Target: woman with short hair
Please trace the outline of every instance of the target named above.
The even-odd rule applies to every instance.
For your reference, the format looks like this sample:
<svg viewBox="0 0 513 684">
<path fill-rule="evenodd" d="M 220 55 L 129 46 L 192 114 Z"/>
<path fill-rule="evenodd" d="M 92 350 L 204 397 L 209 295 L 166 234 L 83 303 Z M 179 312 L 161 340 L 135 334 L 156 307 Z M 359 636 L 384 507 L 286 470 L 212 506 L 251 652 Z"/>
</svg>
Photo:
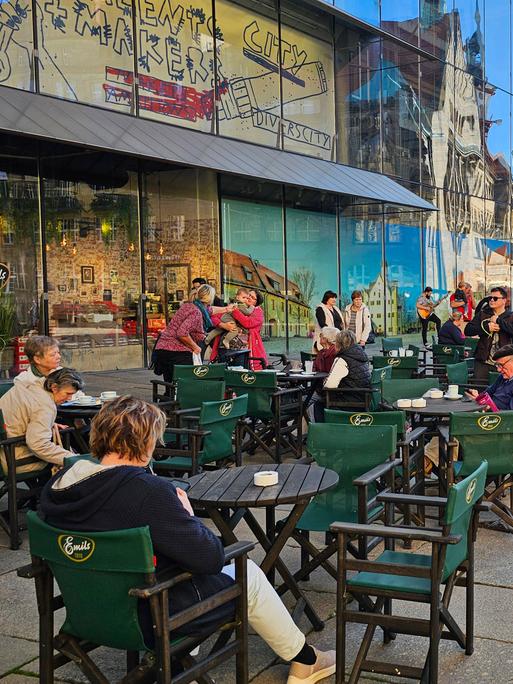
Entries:
<svg viewBox="0 0 513 684">
<path fill-rule="evenodd" d="M 70 468 L 52 479 L 43 489 L 40 508 L 41 515 L 48 524 L 72 531 L 110 531 L 148 526 L 156 559 L 156 573 L 189 571 L 194 577 L 169 589 L 169 608 L 171 614 L 175 614 L 233 585 L 233 565 L 225 567 L 224 550 L 220 539 L 195 516 L 185 491 L 175 487 L 169 479 L 156 476 L 146 471 L 156 445 L 162 439 L 166 423 L 165 414 L 156 406 L 130 396 L 125 396 L 106 403 L 91 423 L 91 452 L 98 462 L 78 461 Z M 291 662 L 288 684 L 315 682 L 335 672 L 335 651 L 322 652 L 310 646 L 261 570 L 254 562 L 248 561 L 247 572 L 248 616 L 250 624 L 281 658 Z M 234 615 L 234 603 L 217 607 L 174 632 L 173 636 L 195 634 L 207 631 Z M 148 602 L 142 602 L 139 613 L 141 630 L 147 644 L 151 645 L 152 629 Z"/>
<path fill-rule="evenodd" d="M 361 291 L 356 290 L 351 293 L 351 304 L 347 305 L 344 310 L 344 327 L 352 331 L 355 335 L 357 341 L 360 346 L 365 347 L 371 330 L 371 317 L 369 309 L 363 302 L 363 295 Z"/>
<path fill-rule="evenodd" d="M 320 333 L 322 328 L 327 327 L 334 327 L 341 331 L 344 326 L 344 316 L 342 311 L 336 306 L 337 296 L 336 292 L 329 290 L 324 293 L 321 301 L 317 307 L 315 313 L 315 325 L 313 345 L 313 353 L 317 353 L 321 350 L 320 339 Z"/>
<path fill-rule="evenodd" d="M 16 460 L 35 454 L 42 462 L 26 464 L 17 469 L 18 473 L 44 469 L 48 463 L 55 465 L 62 466 L 64 458 L 73 454 L 59 444 L 52 441 L 54 427 L 57 414 L 57 406 L 72 399 L 75 393 L 83 388 L 84 384 L 81 376 L 74 369 L 62 368 L 49 374 L 42 385 L 40 382 L 27 385 L 18 382 L 5 394 L 0 399 L 0 409 L 3 415 L 7 437 L 16 437 L 25 436 L 25 445 L 16 446 Z M 0 460 L 5 473 L 6 464 L 3 450 L 0 450 Z"/>
<path fill-rule="evenodd" d="M 24 352 L 28 359 L 30 366 L 27 370 L 23 371 L 13 379 L 15 384 L 20 383 L 27 385 L 37 382 L 43 385 L 45 377 L 60 367 L 61 356 L 58 341 L 54 338 L 42 335 L 35 335 L 27 337 L 24 347 Z"/>
</svg>

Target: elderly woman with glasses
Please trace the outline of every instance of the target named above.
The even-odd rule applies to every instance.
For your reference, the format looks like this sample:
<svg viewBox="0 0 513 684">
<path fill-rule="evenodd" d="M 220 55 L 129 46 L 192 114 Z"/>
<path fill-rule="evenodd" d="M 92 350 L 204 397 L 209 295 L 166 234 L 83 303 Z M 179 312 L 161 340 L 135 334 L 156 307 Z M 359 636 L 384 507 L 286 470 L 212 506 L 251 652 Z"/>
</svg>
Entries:
<svg viewBox="0 0 513 684">
<path fill-rule="evenodd" d="M 496 351 L 493 357 L 495 365 L 500 374 L 495 382 L 484 390 L 492 400 L 498 410 L 513 410 L 513 345 L 509 344 L 502 347 Z M 479 396 L 479 391 L 472 389 L 465 392 L 470 398 L 475 399 Z"/>
<path fill-rule="evenodd" d="M 466 336 L 479 335 L 479 340 L 475 353 L 474 379 L 487 380 L 489 372 L 495 369 L 494 354 L 505 345 L 511 344 L 513 340 L 513 314 L 509 308 L 507 290 L 503 287 L 495 287 L 491 289 L 488 303 L 484 305 L 468 324 L 465 329 Z"/>
<path fill-rule="evenodd" d="M 53 441 L 55 423 L 58 405 L 70 400 L 78 390 L 82 390 L 84 385 L 81 377 L 74 369 L 62 368 L 49 373 L 43 384 L 36 382 L 28 385 L 18 383 L 0 398 L 0 405 L 8 438 L 25 436 L 26 445 L 16 447 L 16 460 L 21 459 L 28 455 L 35 455 L 42 460 L 40 464 L 36 463 L 26 464 L 18 468 L 17 472 L 24 472 L 44 469 L 48 463 L 62 467 L 64 458 L 73 454 Z M 2 466 L 6 472 L 5 456 L 0 448 L 0 461 Z"/>
</svg>

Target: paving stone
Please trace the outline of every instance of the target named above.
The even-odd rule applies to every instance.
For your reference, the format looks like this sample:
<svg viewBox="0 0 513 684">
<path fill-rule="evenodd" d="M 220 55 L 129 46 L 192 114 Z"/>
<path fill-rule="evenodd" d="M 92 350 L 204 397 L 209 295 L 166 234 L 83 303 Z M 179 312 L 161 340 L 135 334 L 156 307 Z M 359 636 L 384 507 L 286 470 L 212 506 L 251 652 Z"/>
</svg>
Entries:
<svg viewBox="0 0 513 684">
<path fill-rule="evenodd" d="M 18 669 L 38 656 L 38 645 L 37 641 L 30 641 L 26 639 L 12 637 L 4 634 L 0 639 L 0 677 L 14 669 Z"/>
</svg>

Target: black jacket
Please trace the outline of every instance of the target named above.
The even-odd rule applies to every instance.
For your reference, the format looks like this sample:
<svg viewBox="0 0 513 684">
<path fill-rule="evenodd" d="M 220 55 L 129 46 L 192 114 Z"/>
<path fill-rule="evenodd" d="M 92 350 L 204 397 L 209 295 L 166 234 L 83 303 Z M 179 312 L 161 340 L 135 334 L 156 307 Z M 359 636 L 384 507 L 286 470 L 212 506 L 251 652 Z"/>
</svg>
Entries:
<svg viewBox="0 0 513 684">
<path fill-rule="evenodd" d="M 224 550 L 221 542 L 199 519 L 185 511 L 170 480 L 147 473 L 143 468 L 128 466 L 117 466 L 85 478 L 66 488 L 55 490 L 52 486 L 63 474 L 58 474 L 45 485 L 41 494 L 40 515 L 47 523 L 67 530 L 96 532 L 149 526 L 157 563 L 157 572 L 162 570 L 179 572 L 185 570 L 195 574 L 191 580 L 179 584 L 169 592 L 170 614 L 175 613 L 232 584 L 233 580 L 221 572 L 224 562 Z M 218 623 L 233 612 L 233 605 L 218 608 L 182 629 L 181 634 L 191 633 Z M 151 647 L 151 620 L 147 600 L 140 603 L 139 618 L 146 642 Z"/>
<path fill-rule="evenodd" d="M 475 355 L 475 359 L 484 363 L 488 358 L 492 341 L 492 333 L 490 333 L 488 325 L 489 320 L 493 315 L 493 311 L 488 305 L 484 305 L 482 308 L 467 325 L 465 329 L 465 336 L 479 335 L 479 341 L 476 348 Z M 498 317 L 497 322 L 500 328 L 499 335 L 499 346 L 503 346 L 512 342 L 513 334 L 513 313 L 508 309 Z"/>
<path fill-rule="evenodd" d="M 359 344 L 356 344 L 343 351 L 338 352 L 337 357 L 343 358 L 347 363 L 349 372 L 347 376 L 341 380 L 339 387 L 343 388 L 354 387 L 371 387 L 371 373 L 369 360 L 363 348 Z"/>
<path fill-rule="evenodd" d="M 460 330 L 454 323 L 452 320 L 448 320 L 442 325 L 438 335 L 438 344 L 455 345 L 464 345 L 464 337 Z"/>
</svg>

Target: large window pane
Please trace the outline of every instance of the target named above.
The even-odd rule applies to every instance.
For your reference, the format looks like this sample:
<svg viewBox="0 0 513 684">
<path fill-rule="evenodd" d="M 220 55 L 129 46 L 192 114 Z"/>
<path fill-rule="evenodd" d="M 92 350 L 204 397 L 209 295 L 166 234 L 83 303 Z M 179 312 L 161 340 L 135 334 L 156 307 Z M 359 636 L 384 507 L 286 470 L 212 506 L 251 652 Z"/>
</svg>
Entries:
<svg viewBox="0 0 513 684">
<path fill-rule="evenodd" d="M 379 0 L 334 0 L 334 4 L 341 9 L 366 22 L 377 25 L 379 24 Z"/>
<path fill-rule="evenodd" d="M 125 0 L 114 3 L 106 0 L 90 3 L 71 0 L 54 0 L 37 5 L 42 17 L 38 22 L 39 62 L 39 79 L 41 92 L 64 98 L 106 107 L 127 113 L 133 112 L 133 41 L 131 4 Z"/>
<path fill-rule="evenodd" d="M 418 334 L 419 323 L 416 308 L 416 300 L 420 293 L 421 273 L 421 252 L 422 218 L 420 212 L 406 212 L 390 213 L 385 213 L 385 262 L 387 266 L 387 287 L 390 294 L 391 306 L 387 308 L 387 333 L 391 335 Z"/>
<path fill-rule="evenodd" d="M 280 138 L 280 121 L 281 111 L 279 75 L 280 71 L 280 55 L 278 39 L 278 24 L 273 2 L 261 2 L 258 7 L 261 13 L 251 12 L 242 3 L 217 0 L 216 5 L 218 68 L 218 117 L 219 133 L 271 146 L 278 146 Z"/>
<path fill-rule="evenodd" d="M 506 90 L 511 90 L 511 20 L 510 15 L 511 9 L 510 0 L 486 0 L 484 15 L 485 65 L 485 72 L 486 80 Z"/>
<path fill-rule="evenodd" d="M 382 205 L 362 205 L 346 208 L 340 216 L 340 252 L 342 304 L 348 304 L 350 300 L 350 295 L 353 290 L 361 290 L 364 295 L 364 303 L 369 307 L 375 330 L 381 335 L 385 334 L 386 329 L 385 302 L 388 308 L 392 305 L 393 293 L 385 286 L 385 268 L 382 245 Z"/>
<path fill-rule="evenodd" d="M 212 22 L 212 0 L 196 0 L 189 4 L 171 3 L 167 0 L 137 0 L 138 10 L 136 20 L 138 37 L 139 111 L 141 116 L 206 131 L 213 131 L 214 119 L 213 73 L 214 63 L 214 46 Z"/>
<path fill-rule="evenodd" d="M 383 149 L 383 173 L 397 176 L 403 180 L 416 183 L 420 182 L 420 128 L 419 73 L 416 55 L 388 41 L 383 41 L 382 82 L 382 127 Z"/>
<path fill-rule="evenodd" d="M 454 67 L 444 62 L 426 60 L 421 62 L 420 95 L 421 111 L 420 115 L 421 135 L 421 177 L 423 183 L 432 186 L 449 188 L 454 166 Z"/>
<path fill-rule="evenodd" d="M 412 44 L 417 45 L 419 28 L 419 0 L 401 0 L 401 3 L 396 0 L 381 0 L 381 27 L 391 33 L 400 37 L 404 40 Z"/>
<path fill-rule="evenodd" d="M 459 69 L 455 69 L 454 118 L 455 122 L 454 131 L 455 138 L 454 169 L 449 175 L 449 189 L 454 192 L 482 197 L 484 192 L 484 160 L 482 140 L 482 112 L 483 84 L 468 73 Z"/>
<path fill-rule="evenodd" d="M 424 262 L 424 286 L 431 286 L 436 298 L 448 293 L 455 287 L 455 245 L 458 239 L 453 230 L 449 229 L 451 212 L 454 212 L 454 197 L 449 193 L 445 193 L 441 190 L 436 190 L 436 198 L 435 205 L 441 209 L 437 212 L 428 212 L 423 215 L 424 223 L 424 248 L 423 252 Z M 444 321 L 443 309 L 436 314 Z M 448 313 L 448 307 L 444 310 Z"/>
<path fill-rule="evenodd" d="M 338 271 L 336 246 L 337 242 L 336 197 L 312 191 L 289 189 L 286 193 L 286 225 L 287 269 L 289 284 L 288 301 L 288 316 L 289 346 L 292 351 L 302 350 L 311 351 L 312 341 L 311 336 L 315 323 L 315 310 L 322 298 L 323 293 L 328 290 L 338 291 Z"/>
<path fill-rule="evenodd" d="M 440 59 L 453 62 L 453 42 L 452 21 L 453 17 L 450 6 L 447 12 L 446 3 L 432 2 L 432 0 L 420 0 L 420 47 L 425 50 L 432 53 Z"/>
<path fill-rule="evenodd" d="M 42 290 L 40 255 L 38 195 L 36 162 L 33 141 L 1 134 L 0 139 L 0 318 L 0 376 L 13 375 L 24 369 L 14 352 L 13 338 L 30 330 L 42 328 L 39 306 L 39 294 Z"/>
<path fill-rule="evenodd" d="M 159 332 L 170 319 L 181 303 L 188 298 L 194 277 L 203 277 L 219 291 L 219 247 L 217 201 L 217 179 L 215 173 L 205 170 L 183 169 L 171 169 L 162 165 L 149 163 L 144 166 L 142 179 L 145 262 L 148 338 L 150 351 Z"/>
<path fill-rule="evenodd" d="M 337 145 L 337 156 L 339 162 L 375 171 L 381 171 L 380 108 L 381 80 L 380 63 L 380 40 L 364 32 L 353 31 L 341 24 L 337 24 L 335 49 L 336 69 L 337 125 L 338 134 Z"/>
<path fill-rule="evenodd" d="M 284 149 L 327 159 L 333 159 L 335 127 L 333 41 L 331 33 L 332 22 L 326 13 L 317 12 L 304 6 L 299 11 L 296 3 L 284 2 L 281 4 L 282 12 L 281 46 L 282 56 L 281 82 L 283 103 L 283 127 Z"/>
<path fill-rule="evenodd" d="M 45 159 L 42 169 L 44 180 L 44 205 L 50 332 L 60 340 L 66 364 L 82 370 L 140 367 L 143 361 L 140 312 L 141 285 L 137 195 L 137 174 L 130 166 L 130 160 L 104 153 L 79 152 L 60 146 L 54 149 L 54 155 Z"/>
<path fill-rule="evenodd" d="M 16 0 L 0 3 L 0 84 L 26 90 L 34 90 L 35 85 L 33 69 L 34 65 L 33 54 L 33 23 L 32 6 L 30 2 L 20 2 Z"/>
<path fill-rule="evenodd" d="M 483 13 L 484 0 L 454 0 L 454 14 L 455 48 L 454 57 L 456 66 L 464 69 L 478 78 L 483 79 L 484 40 Z M 502 1 L 497 5 L 502 6 Z"/>
<path fill-rule="evenodd" d="M 222 181 L 222 198 L 221 207 L 223 254 L 223 278 L 226 298 L 232 298 L 239 287 L 258 290 L 264 298 L 263 306 L 265 323 L 262 335 L 267 351 L 283 351 L 286 345 L 286 293 L 293 290 L 293 283 L 286 282 L 285 275 L 283 240 L 283 218 L 281 200 L 281 187 L 269 184 L 259 183 L 255 186 L 253 181 L 244 181 L 225 177 Z M 255 199 L 250 200 L 251 194 Z"/>
</svg>

